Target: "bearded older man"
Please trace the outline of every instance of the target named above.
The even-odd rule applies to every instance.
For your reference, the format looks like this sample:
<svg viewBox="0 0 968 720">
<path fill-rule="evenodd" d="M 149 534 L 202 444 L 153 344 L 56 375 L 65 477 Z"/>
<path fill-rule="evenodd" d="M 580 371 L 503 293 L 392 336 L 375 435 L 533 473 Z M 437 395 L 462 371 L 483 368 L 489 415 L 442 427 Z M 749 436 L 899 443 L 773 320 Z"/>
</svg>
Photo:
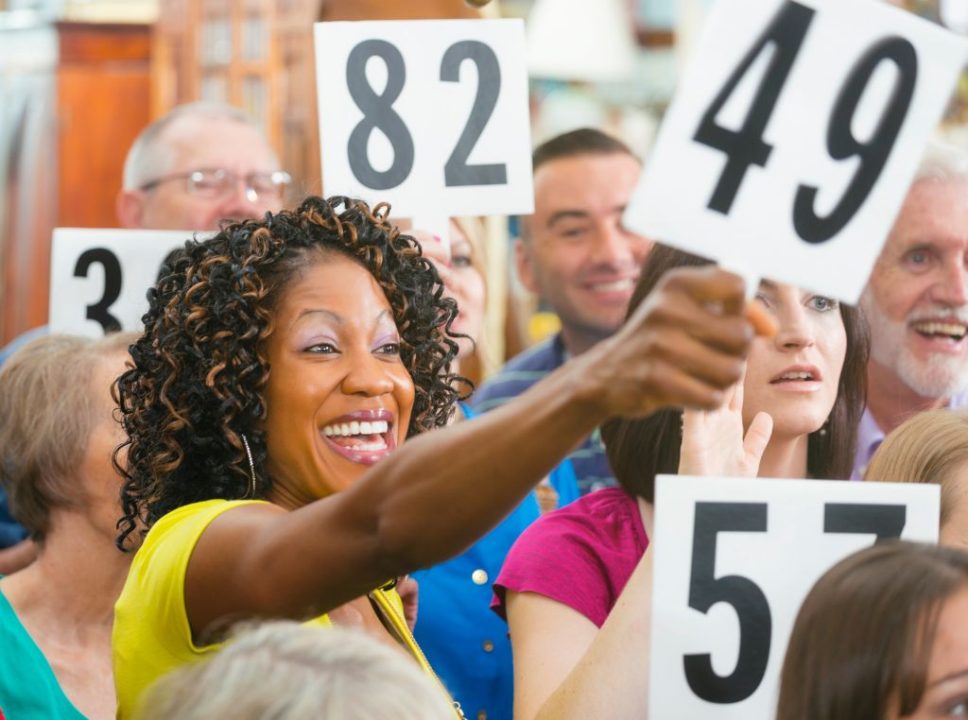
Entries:
<svg viewBox="0 0 968 720">
<path fill-rule="evenodd" d="M 854 475 L 859 478 L 883 437 L 914 414 L 931 408 L 968 406 L 968 218 L 968 150 L 936 144 L 930 148 L 905 201 L 860 303 L 870 324 L 872 343 L 868 375 L 868 406 L 860 425 Z"/>
</svg>

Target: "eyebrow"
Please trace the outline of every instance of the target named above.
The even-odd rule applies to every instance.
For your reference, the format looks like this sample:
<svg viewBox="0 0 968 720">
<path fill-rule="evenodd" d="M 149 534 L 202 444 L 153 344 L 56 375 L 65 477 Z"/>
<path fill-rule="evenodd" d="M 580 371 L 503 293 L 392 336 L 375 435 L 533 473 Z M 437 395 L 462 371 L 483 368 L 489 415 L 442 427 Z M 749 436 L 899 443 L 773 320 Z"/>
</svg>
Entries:
<svg viewBox="0 0 968 720">
<path fill-rule="evenodd" d="M 323 315 L 337 324 L 341 326 L 344 322 L 344 319 L 338 314 L 329 310 L 321 309 L 305 309 L 299 313 L 293 324 L 301 320 L 306 317 L 314 315 Z"/>
<path fill-rule="evenodd" d="M 546 223 L 546 227 L 551 228 L 559 221 L 567 219 L 587 219 L 590 215 L 586 211 L 573 209 L 567 209 L 558 211 L 552 214 Z"/>
<path fill-rule="evenodd" d="M 339 314 L 329 310 L 328 309 L 306 309 L 300 312 L 292 324 L 294 324 L 306 317 L 314 315 L 322 315 L 331 320 L 337 325 L 341 325 L 345 324 L 345 319 Z M 378 321 L 391 314 L 390 309 L 383 309 L 377 315 L 375 320 Z"/>
<path fill-rule="evenodd" d="M 556 212 L 551 215 L 546 224 L 546 227 L 550 228 L 559 221 L 565 219 L 579 219 L 583 220 L 591 217 L 591 213 L 587 211 L 578 209 L 565 209 Z M 609 214 L 616 214 L 623 215 L 626 209 L 626 205 L 619 205 L 610 209 Z"/>
<path fill-rule="evenodd" d="M 968 668 L 966 668 L 961 670 L 955 671 L 943 677 L 928 684 L 927 687 L 933 687 L 962 677 L 968 675 Z"/>
</svg>

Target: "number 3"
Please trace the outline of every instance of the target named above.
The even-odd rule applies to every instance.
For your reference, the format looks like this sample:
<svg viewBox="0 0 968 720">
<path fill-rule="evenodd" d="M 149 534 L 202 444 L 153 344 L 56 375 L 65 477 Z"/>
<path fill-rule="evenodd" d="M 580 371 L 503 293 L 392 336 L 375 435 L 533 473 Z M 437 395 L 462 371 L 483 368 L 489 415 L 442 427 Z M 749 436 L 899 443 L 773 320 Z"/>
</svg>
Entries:
<svg viewBox="0 0 968 720">
<path fill-rule="evenodd" d="M 102 248 L 92 248 L 82 253 L 75 266 L 74 277 L 87 277 L 91 265 L 96 263 L 102 265 L 104 272 L 104 290 L 101 299 L 96 303 L 87 307 L 86 312 L 86 318 L 98 322 L 102 327 L 105 333 L 115 332 L 121 329 L 120 321 L 108 311 L 120 295 L 122 286 L 122 274 L 120 264 L 116 255 L 108 249 Z"/>
<path fill-rule="evenodd" d="M 403 120 L 392 107 L 405 85 L 406 73 L 403 56 L 395 46 L 384 40 L 371 39 L 358 43 L 349 54 L 346 70 L 347 87 L 351 96 L 363 114 L 363 118 L 353 130 L 348 141 L 347 154 L 352 172 L 363 185 L 375 190 L 387 190 L 398 186 L 406 180 L 412 170 L 414 161 L 414 146 L 412 137 Z M 466 124 L 444 167 L 445 186 L 498 185 L 507 183 L 506 163 L 469 165 L 467 161 L 489 120 L 497 103 L 501 86 L 500 64 L 492 48 L 481 41 L 465 40 L 453 44 L 444 52 L 440 69 L 440 81 L 459 82 L 461 68 L 465 60 L 470 60 L 476 66 L 478 79 L 477 92 Z M 393 152 L 393 162 L 387 171 L 377 171 L 371 164 L 368 151 L 369 137 L 374 129 L 378 129 L 389 139 Z M 382 94 L 376 95 L 365 74 L 367 62 L 374 57 L 379 57 L 387 68 L 387 83 Z"/>
</svg>

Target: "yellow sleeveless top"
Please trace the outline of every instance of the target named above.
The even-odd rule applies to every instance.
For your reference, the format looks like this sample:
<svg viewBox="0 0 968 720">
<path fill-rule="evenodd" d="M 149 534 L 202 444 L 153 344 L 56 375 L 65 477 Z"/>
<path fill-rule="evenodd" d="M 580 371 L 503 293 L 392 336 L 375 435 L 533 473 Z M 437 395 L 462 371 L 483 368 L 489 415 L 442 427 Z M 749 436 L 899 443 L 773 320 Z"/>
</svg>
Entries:
<svg viewBox="0 0 968 720">
<path fill-rule="evenodd" d="M 224 512 L 237 507 L 265 501 L 240 501 L 210 500 L 181 507 L 160 518 L 150 530 L 134 557 L 123 589 L 115 607 L 115 618 L 112 637 L 113 664 L 118 704 L 118 720 L 132 717 L 141 695 L 160 677 L 180 666 L 198 661 L 219 649 L 221 644 L 198 646 L 193 642 L 184 601 L 184 586 L 187 566 L 195 545 L 208 525 Z M 369 594 L 400 641 L 406 647 L 425 671 L 437 679 L 406 625 L 401 599 L 394 589 L 378 589 Z M 331 625 L 325 614 L 306 622 L 315 625 Z M 460 718 L 458 706 L 454 712 Z"/>
</svg>

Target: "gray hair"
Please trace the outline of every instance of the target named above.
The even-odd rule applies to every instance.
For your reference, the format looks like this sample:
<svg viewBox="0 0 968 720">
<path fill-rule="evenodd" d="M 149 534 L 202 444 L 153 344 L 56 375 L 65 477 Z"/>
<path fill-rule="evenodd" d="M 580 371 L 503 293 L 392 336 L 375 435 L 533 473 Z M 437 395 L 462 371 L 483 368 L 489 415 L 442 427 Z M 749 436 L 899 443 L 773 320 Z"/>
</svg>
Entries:
<svg viewBox="0 0 968 720">
<path fill-rule="evenodd" d="M 389 717 L 399 720 L 453 720 L 454 715 L 444 691 L 413 660 L 357 630 L 302 625 L 291 621 L 273 621 L 254 627 L 245 627 L 225 648 L 206 661 L 180 668 L 163 677 L 143 695 L 135 716 L 138 720 L 205 720 L 229 717 L 244 720 L 378 720 Z"/>
<path fill-rule="evenodd" d="M 75 474 L 85 455 L 91 433 L 102 418 L 102 396 L 109 388 L 95 387 L 90 379 L 100 363 L 112 355 L 125 352 L 138 336 L 133 333 L 115 333 L 97 340 L 69 335 L 52 334 L 33 340 L 13 354 L 0 371 L 0 484 L 7 492 L 12 513 L 37 541 L 43 541 L 50 528 L 50 515 L 53 510 L 72 508 L 83 499 Z"/>
<path fill-rule="evenodd" d="M 953 138 L 950 142 L 946 139 L 936 138 L 928 142 L 915 178 L 915 182 L 926 179 L 932 179 L 944 181 L 952 181 L 957 180 L 968 181 L 968 149 L 961 143 L 956 144 Z"/>
<path fill-rule="evenodd" d="M 123 174 L 123 189 L 128 190 L 136 190 L 167 172 L 171 164 L 171 154 L 164 141 L 165 132 L 180 119 L 193 117 L 219 121 L 235 122 L 250 126 L 262 135 L 262 130 L 243 111 L 230 105 L 206 101 L 198 101 L 177 106 L 150 124 L 141 132 L 132 145 L 126 157 Z"/>
</svg>

